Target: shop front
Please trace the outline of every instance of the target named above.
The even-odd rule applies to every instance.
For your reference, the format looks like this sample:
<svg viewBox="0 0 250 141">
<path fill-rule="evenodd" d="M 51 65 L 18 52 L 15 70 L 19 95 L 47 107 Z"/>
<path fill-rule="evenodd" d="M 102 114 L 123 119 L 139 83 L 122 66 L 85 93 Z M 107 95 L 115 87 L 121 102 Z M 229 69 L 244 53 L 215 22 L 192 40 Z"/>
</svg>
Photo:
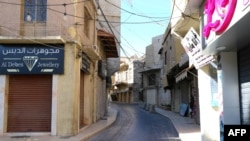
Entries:
<svg viewBox="0 0 250 141">
<path fill-rule="evenodd" d="M 55 123 L 53 119 L 54 119 L 56 115 L 52 114 L 52 110 L 57 106 L 51 101 L 54 101 L 52 93 L 53 89 L 53 75 L 58 74 L 64 74 L 64 49 L 62 45 L 54 45 L 46 46 L 38 44 L 5 44 L 0 46 L 0 61 L 1 65 L 0 70 L 1 89 L 0 112 L 0 133 L 33 132 L 51 132 L 53 127 Z"/>
<path fill-rule="evenodd" d="M 250 42 L 249 38 L 250 34 L 249 23 L 250 25 L 250 0 L 243 1 L 231 0 L 224 3 L 220 3 L 217 1 L 207 1 L 204 6 L 201 26 L 202 28 L 201 32 L 202 36 L 202 53 L 205 55 L 211 55 L 215 56 L 216 60 L 208 66 L 206 66 L 201 70 L 199 70 L 199 78 L 206 78 L 211 81 L 207 81 L 203 80 L 200 84 L 209 86 L 211 87 L 210 92 L 206 92 L 210 100 L 210 106 L 203 106 L 203 110 L 210 111 L 210 117 L 206 117 L 209 112 L 201 114 L 201 129 L 204 134 L 202 138 L 204 140 L 213 139 L 224 140 L 224 127 L 227 125 L 250 125 L 250 94 L 248 91 L 250 81 L 249 76 L 250 72 L 249 65 L 249 58 L 250 49 L 249 51 Z M 209 73 L 209 67 L 216 68 L 213 73 Z M 205 101 L 206 96 L 202 96 L 200 101 Z M 200 89 L 200 93 L 204 92 L 206 91 Z M 212 119 L 218 119 L 215 123 Z M 210 120 L 210 123 L 204 123 Z M 213 131 L 208 128 L 214 128 Z M 211 74 L 215 73 L 215 77 Z M 211 80 L 215 80 L 213 84 Z M 217 133 L 213 134 L 215 130 Z"/>
</svg>

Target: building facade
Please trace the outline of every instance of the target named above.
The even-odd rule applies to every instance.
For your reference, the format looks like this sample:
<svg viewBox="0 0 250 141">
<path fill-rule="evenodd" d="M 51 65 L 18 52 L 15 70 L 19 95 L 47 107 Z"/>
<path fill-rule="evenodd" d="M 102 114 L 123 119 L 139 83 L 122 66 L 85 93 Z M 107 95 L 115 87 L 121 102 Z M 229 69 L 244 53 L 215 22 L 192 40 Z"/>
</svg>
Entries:
<svg viewBox="0 0 250 141">
<path fill-rule="evenodd" d="M 188 55 L 191 62 L 197 71 L 198 83 L 200 122 L 201 133 L 201 140 L 204 141 L 218 140 L 224 141 L 224 129 L 229 125 L 249 125 L 249 98 L 248 85 L 249 81 L 248 76 L 249 71 L 248 66 L 249 40 L 245 38 L 250 34 L 246 28 L 249 23 L 249 8 L 250 2 L 246 1 L 241 1 L 233 0 L 222 4 L 217 1 L 189 1 L 188 4 L 190 4 L 200 11 L 200 16 L 196 17 L 188 14 L 183 20 L 194 20 L 200 17 L 201 21 L 198 28 L 194 26 L 190 25 L 184 33 L 179 30 L 173 29 L 182 39 L 182 45 L 185 51 Z M 183 24 L 187 24 L 188 21 L 184 22 L 177 22 L 175 28 Z M 191 5 L 187 7 L 190 9 Z"/>
<path fill-rule="evenodd" d="M 182 116 L 187 116 L 194 119 L 197 124 L 201 123 L 199 117 L 199 100 L 197 70 L 193 66 L 192 61 L 188 56 L 184 47 L 183 49 L 182 41 L 188 31 L 190 27 L 192 27 L 199 32 L 199 7 L 202 1 L 187 1 L 185 2 L 177 0 L 172 2 L 172 17 L 176 18 L 172 18 L 165 32 L 162 44 L 163 46 L 160 52 L 160 54 L 163 60 L 163 67 L 162 84 L 165 90 L 167 90 L 171 95 L 171 103 L 167 109 L 171 109 L 172 111 L 177 112 Z"/>
<path fill-rule="evenodd" d="M 0 98 L 0 135 L 19 134 L 25 133 L 25 135 L 37 133 L 54 135 L 59 136 L 71 136 L 76 134 L 85 126 L 95 122 L 101 118 L 106 113 L 106 93 L 102 93 L 106 90 L 106 63 L 99 60 L 105 60 L 110 57 L 118 57 L 118 50 L 113 35 L 103 30 L 97 29 L 97 4 L 94 0 L 89 1 L 53 0 L 30 0 L 32 1 L 23 0 L 13 3 L 8 3 L 8 1 L 1 1 L 0 15 L 2 18 L 0 22 L 0 48 L 2 53 L 1 57 L 0 82 L 1 87 Z M 104 39 L 111 39 L 112 44 L 106 45 Z M 109 50 L 105 49 L 108 47 L 112 48 Z"/>
<path fill-rule="evenodd" d="M 136 57 L 132 57 L 128 58 L 122 57 L 120 61 L 121 62 L 120 66 L 120 70 L 113 75 L 113 82 L 111 91 L 110 89 L 110 94 L 112 98 L 113 101 L 115 101 L 127 103 L 135 103 L 139 102 L 141 93 L 140 88 L 142 87 L 141 85 L 142 77 L 140 71 L 142 71 L 144 62 Z"/>
<path fill-rule="evenodd" d="M 143 102 L 147 105 L 154 106 L 158 106 L 160 103 L 160 97 L 162 97 L 164 92 L 163 88 L 161 85 L 161 73 L 162 61 L 160 56 L 158 53 L 161 47 L 162 47 L 162 43 L 163 35 L 159 35 L 152 38 L 152 44 L 147 46 L 146 48 L 145 63 L 143 67 L 143 71 L 141 72 L 143 76 L 142 75 L 143 97 Z"/>
</svg>

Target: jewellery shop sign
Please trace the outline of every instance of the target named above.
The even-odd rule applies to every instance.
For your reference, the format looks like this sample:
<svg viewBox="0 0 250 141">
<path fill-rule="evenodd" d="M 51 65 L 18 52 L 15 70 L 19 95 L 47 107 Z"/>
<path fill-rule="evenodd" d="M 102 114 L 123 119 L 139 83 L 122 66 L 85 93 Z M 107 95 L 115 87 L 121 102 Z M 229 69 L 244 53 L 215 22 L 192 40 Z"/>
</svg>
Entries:
<svg viewBox="0 0 250 141">
<path fill-rule="evenodd" d="M 34 45 L 0 45 L 0 74 L 61 74 L 63 73 L 64 65 L 64 50 L 62 46 L 57 46 L 59 45 L 54 46 Z"/>
</svg>

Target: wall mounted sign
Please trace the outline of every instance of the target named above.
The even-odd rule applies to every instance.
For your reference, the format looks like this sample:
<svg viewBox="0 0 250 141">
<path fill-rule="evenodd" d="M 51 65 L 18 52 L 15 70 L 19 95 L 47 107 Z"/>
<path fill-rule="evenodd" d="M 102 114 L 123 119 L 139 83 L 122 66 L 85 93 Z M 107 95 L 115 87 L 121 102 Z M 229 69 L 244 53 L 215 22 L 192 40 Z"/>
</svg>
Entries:
<svg viewBox="0 0 250 141">
<path fill-rule="evenodd" d="M 204 66 L 214 60 L 214 57 L 211 55 L 203 55 L 202 53 L 201 42 L 199 34 L 191 27 L 190 29 L 182 40 L 181 42 L 184 48 L 184 49 L 188 55 L 190 59 L 193 63 L 196 69 L 198 69 Z"/>
<path fill-rule="evenodd" d="M 245 27 L 248 27 L 249 23 L 250 9 L 250 0 L 206 0 L 206 2 L 204 5 L 204 13 L 202 16 L 201 26 L 202 40 L 202 46 L 203 52 L 207 53 L 214 54 L 221 51 L 232 51 L 236 50 L 240 45 L 248 44 L 248 40 L 243 39 L 249 35 L 249 30 Z M 217 48 L 222 46 L 226 48 L 222 50 Z"/>
<path fill-rule="evenodd" d="M 62 74 L 64 71 L 64 49 L 62 45 L 56 45 L 46 46 L 38 44 L 17 45 L 13 44 L 14 45 L 0 45 L 0 74 Z"/>
<path fill-rule="evenodd" d="M 230 23 L 234 15 L 235 9 L 236 8 L 237 0 L 207 0 L 205 4 L 204 11 L 204 16 L 205 24 L 203 29 L 203 33 L 204 37 L 208 38 L 210 34 L 211 31 L 215 32 L 217 35 L 222 33 L 226 30 Z"/>
</svg>

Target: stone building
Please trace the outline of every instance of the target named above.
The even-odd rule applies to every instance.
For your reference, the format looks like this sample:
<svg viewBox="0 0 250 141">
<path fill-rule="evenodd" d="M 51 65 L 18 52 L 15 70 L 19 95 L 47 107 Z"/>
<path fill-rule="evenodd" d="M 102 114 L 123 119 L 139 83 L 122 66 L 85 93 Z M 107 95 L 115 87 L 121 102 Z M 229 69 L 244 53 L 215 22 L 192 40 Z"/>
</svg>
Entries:
<svg viewBox="0 0 250 141">
<path fill-rule="evenodd" d="M 160 103 L 160 99 L 162 96 L 162 95 L 164 92 L 163 88 L 161 84 L 161 75 L 162 61 L 160 56 L 158 53 L 160 49 L 162 46 L 162 41 L 163 35 L 159 35 L 152 38 L 152 43 L 146 47 L 145 63 L 143 67 L 143 71 L 141 71 L 141 72 L 143 76 L 142 82 L 143 90 L 142 88 L 143 96 L 143 102 L 147 105 L 153 106 L 161 104 Z"/>
<path fill-rule="evenodd" d="M 131 103 L 135 103 L 139 102 L 140 98 L 141 94 L 142 95 L 140 90 L 141 88 L 142 77 L 141 73 L 139 73 L 143 68 L 144 62 L 138 58 L 134 56 L 133 58 L 133 56 L 129 58 L 123 57 L 121 57 L 120 64 L 120 70 L 113 75 L 113 82 L 111 91 L 110 89 L 110 94 L 112 98 L 112 100 L 120 102 Z"/>
<path fill-rule="evenodd" d="M 163 67 L 162 84 L 165 90 L 167 90 L 171 95 L 171 108 L 167 107 L 175 112 L 177 112 L 182 116 L 187 116 L 194 119 L 195 122 L 199 124 L 200 123 L 199 104 L 198 81 L 197 75 L 197 71 L 193 64 L 192 60 L 190 59 L 183 46 L 182 41 L 188 30 L 192 27 L 195 31 L 199 32 L 199 7 L 203 1 L 196 0 L 192 0 L 184 2 L 180 0 L 172 1 L 172 17 L 176 17 L 171 19 L 169 24 L 165 31 L 162 44 L 162 49 L 160 50 L 160 54 L 163 61 Z"/>
<path fill-rule="evenodd" d="M 57 0 L 25 0 L 10 2 L 6 0 L 0 1 L 0 46 L 1 54 L 0 61 L 1 65 L 0 72 L 0 135 L 18 134 L 21 135 L 47 134 L 59 136 L 71 136 L 77 134 L 82 128 L 99 120 L 106 113 L 106 78 L 108 70 L 106 66 L 107 58 L 115 58 L 119 57 L 119 47 L 114 35 L 108 31 L 97 27 L 98 10 L 101 6 L 93 0 L 87 1 Z M 116 16 L 121 12 L 117 9 Z"/>
</svg>

